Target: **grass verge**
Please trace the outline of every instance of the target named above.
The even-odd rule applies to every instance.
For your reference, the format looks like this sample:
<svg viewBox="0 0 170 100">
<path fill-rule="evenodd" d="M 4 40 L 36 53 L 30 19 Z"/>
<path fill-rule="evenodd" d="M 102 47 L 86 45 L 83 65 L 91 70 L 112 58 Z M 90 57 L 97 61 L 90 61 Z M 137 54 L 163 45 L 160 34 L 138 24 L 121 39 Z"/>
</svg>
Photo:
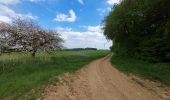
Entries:
<svg viewBox="0 0 170 100">
<path fill-rule="evenodd" d="M 27 97 L 20 98 L 30 91 L 44 85 L 50 84 L 57 81 L 57 76 L 58 76 L 66 72 L 73 72 L 79 69 L 93 60 L 104 56 L 110 52 L 106 51 L 59 51 L 57 52 L 53 52 L 52 54 L 48 54 L 43 52 L 38 53 L 36 58 L 32 59 L 29 53 L 19 53 L 5 54 L 1 56 L 0 57 L 0 99 L 8 99 L 8 98 L 12 99 L 16 99 L 21 98 L 22 99 L 26 99 Z"/>
<path fill-rule="evenodd" d="M 155 64 L 147 62 L 134 59 L 129 58 L 125 58 L 113 56 L 111 61 L 114 66 L 114 67 L 123 72 L 127 74 L 132 74 L 148 79 L 155 81 L 155 80 L 160 82 L 168 86 L 170 86 L 170 64 L 168 63 L 155 63 Z"/>
</svg>

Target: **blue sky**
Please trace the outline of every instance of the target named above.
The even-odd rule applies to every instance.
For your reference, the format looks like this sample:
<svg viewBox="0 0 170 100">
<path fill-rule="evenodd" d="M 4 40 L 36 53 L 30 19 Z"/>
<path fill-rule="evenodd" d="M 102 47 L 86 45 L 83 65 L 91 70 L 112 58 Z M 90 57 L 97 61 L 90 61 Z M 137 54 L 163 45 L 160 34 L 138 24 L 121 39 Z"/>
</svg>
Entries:
<svg viewBox="0 0 170 100">
<path fill-rule="evenodd" d="M 64 45 L 65 47 L 70 48 L 91 47 L 95 47 L 99 49 L 107 49 L 111 46 L 111 42 L 105 39 L 103 35 L 103 29 L 102 31 L 103 24 L 102 22 L 111 9 L 114 3 L 119 3 L 119 0 L 0 0 L 0 21 L 6 22 L 9 23 L 14 19 L 18 17 L 25 19 L 30 19 L 34 20 L 39 23 L 42 27 L 49 29 L 53 29 L 57 30 L 64 39 L 65 40 Z"/>
</svg>

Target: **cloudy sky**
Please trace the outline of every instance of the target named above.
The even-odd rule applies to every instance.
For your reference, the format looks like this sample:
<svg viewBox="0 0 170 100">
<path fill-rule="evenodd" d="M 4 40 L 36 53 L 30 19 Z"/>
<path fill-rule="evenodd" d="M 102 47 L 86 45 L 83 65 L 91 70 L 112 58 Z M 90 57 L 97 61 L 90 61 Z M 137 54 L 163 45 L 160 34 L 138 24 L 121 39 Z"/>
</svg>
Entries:
<svg viewBox="0 0 170 100">
<path fill-rule="evenodd" d="M 112 7 L 114 3 L 119 3 L 119 0 L 0 0 L 0 21 L 3 21 L 9 23 L 14 19 L 18 17 L 20 17 L 26 19 L 30 19 L 34 20 L 39 23 L 42 27 L 49 29 L 56 29 L 61 35 L 64 39 L 65 41 L 64 46 L 68 48 L 78 48 L 83 47 L 81 48 L 90 47 L 95 47 L 99 49 L 107 49 L 111 46 L 111 42 L 105 39 L 103 35 L 102 25 L 103 23 L 102 22 L 107 14 L 108 14 Z"/>
</svg>

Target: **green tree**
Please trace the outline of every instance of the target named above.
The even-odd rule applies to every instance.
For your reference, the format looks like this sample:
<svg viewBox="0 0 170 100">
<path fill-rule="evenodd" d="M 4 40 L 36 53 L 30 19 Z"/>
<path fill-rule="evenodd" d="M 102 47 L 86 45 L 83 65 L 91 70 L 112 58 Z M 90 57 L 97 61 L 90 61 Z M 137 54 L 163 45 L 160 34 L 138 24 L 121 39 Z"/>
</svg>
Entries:
<svg viewBox="0 0 170 100">
<path fill-rule="evenodd" d="M 170 8 L 170 1 L 168 0 L 123 0 L 120 4 L 116 5 L 114 5 L 114 7 L 108 16 L 106 17 L 105 22 L 104 34 L 107 38 L 112 40 L 114 45 L 113 46 L 113 52 L 120 56 L 128 56 L 137 58 L 150 61 L 170 61 L 169 53 L 170 49 L 170 33 L 169 29 L 170 25 L 169 26 Z"/>
</svg>

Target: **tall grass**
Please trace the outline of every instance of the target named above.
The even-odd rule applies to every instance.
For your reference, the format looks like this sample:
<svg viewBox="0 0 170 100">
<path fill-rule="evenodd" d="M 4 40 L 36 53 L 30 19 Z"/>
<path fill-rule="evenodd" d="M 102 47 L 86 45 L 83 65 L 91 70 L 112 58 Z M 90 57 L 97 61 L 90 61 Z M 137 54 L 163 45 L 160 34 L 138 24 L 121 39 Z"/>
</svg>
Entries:
<svg viewBox="0 0 170 100">
<path fill-rule="evenodd" d="M 119 69 L 121 71 L 125 72 L 127 74 L 132 74 L 137 75 L 141 77 L 155 81 L 159 81 L 166 85 L 170 86 L 170 64 L 168 63 L 151 63 L 147 62 L 134 59 L 130 58 L 126 58 L 118 57 L 114 56 L 112 59 L 112 64 L 113 64 L 115 68 Z"/>
<path fill-rule="evenodd" d="M 59 52 L 54 52 L 50 54 L 48 54 L 44 52 L 40 52 L 38 53 L 36 58 L 32 58 L 30 54 L 31 53 L 17 53 L 5 54 L 1 56 L 0 57 L 0 99 L 9 98 L 16 99 L 23 96 L 31 90 L 53 82 L 56 82 L 57 78 L 57 76 L 62 74 L 66 72 L 73 72 L 79 69 L 84 65 L 95 59 L 105 56 L 109 52 L 107 51 L 57 51 Z"/>
</svg>

